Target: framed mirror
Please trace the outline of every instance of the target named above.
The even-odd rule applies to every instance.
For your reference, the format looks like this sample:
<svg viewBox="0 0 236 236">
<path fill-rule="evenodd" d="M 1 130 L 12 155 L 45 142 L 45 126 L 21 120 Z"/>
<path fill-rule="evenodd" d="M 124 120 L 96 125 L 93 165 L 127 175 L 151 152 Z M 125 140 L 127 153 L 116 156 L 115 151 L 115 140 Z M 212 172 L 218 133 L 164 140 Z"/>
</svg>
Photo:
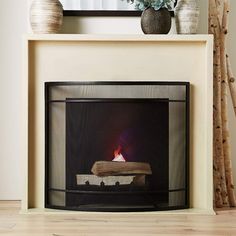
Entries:
<svg viewBox="0 0 236 236">
<path fill-rule="evenodd" d="M 136 9 L 135 3 L 133 4 L 129 3 L 128 4 L 126 0 L 60 0 L 63 6 L 64 12 L 64 16 L 139 16 L 142 14 L 142 10 Z M 173 17 L 174 15 L 173 11 L 172 10 L 171 13 Z"/>
</svg>

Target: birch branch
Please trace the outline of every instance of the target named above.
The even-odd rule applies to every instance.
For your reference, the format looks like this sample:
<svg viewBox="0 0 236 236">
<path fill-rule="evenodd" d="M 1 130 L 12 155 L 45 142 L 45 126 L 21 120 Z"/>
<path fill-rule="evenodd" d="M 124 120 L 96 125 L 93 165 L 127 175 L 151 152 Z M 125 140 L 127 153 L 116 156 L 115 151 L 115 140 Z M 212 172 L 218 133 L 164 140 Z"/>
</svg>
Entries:
<svg viewBox="0 0 236 236">
<path fill-rule="evenodd" d="M 226 51 L 226 37 L 228 33 L 228 27 L 229 5 L 229 0 L 224 0 L 222 21 L 222 25 L 220 39 L 220 50 L 221 72 L 221 109 L 222 121 L 223 151 L 224 155 L 225 173 L 226 180 L 227 190 L 229 201 L 228 205 L 232 206 L 236 206 L 236 201 L 234 191 L 233 178 L 231 158 L 231 149 L 229 137 L 228 117 L 227 104 L 227 99 L 228 95 L 227 94 L 228 78 L 227 74 Z"/>
<path fill-rule="evenodd" d="M 232 101 L 235 114 L 236 117 L 236 82 L 233 74 L 231 65 L 230 60 L 228 56 L 229 55 L 226 55 L 227 69 L 228 81 L 231 97 Z"/>
<path fill-rule="evenodd" d="M 214 191 L 215 203 L 216 207 L 222 207 L 228 203 L 227 191 L 225 175 L 224 160 L 223 144 L 222 129 L 221 104 L 221 72 L 220 49 L 220 37 L 221 29 L 218 17 L 217 4 L 215 0 L 209 0 L 210 20 L 211 23 L 210 28 L 214 35 L 214 79 L 213 83 L 214 91 L 213 104 L 214 108 L 213 113 L 214 137 L 213 144 L 214 142 L 213 156 L 214 154 Z"/>
</svg>

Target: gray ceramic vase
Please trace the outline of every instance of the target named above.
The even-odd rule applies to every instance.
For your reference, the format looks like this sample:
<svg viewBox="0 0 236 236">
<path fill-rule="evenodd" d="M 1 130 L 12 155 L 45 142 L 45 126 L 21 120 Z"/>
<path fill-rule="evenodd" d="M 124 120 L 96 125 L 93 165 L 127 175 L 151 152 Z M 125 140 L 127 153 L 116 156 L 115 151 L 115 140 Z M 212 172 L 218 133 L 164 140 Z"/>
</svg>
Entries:
<svg viewBox="0 0 236 236">
<path fill-rule="evenodd" d="M 158 10 L 153 9 L 155 8 L 149 7 L 143 11 L 141 18 L 141 25 L 142 31 L 146 34 L 168 34 L 171 28 L 171 15 L 169 11 L 165 8 L 162 8 Z"/>
</svg>

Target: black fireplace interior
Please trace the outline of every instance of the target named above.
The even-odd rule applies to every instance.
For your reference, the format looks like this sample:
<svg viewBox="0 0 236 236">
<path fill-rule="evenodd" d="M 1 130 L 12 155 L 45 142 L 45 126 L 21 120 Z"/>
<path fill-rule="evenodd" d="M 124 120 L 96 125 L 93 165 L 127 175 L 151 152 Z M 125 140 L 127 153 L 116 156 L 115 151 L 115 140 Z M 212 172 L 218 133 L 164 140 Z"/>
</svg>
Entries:
<svg viewBox="0 0 236 236">
<path fill-rule="evenodd" d="M 95 211 L 139 211 L 177 209 L 188 208 L 189 204 L 188 168 L 189 104 L 189 84 L 185 82 L 95 82 L 91 83 L 75 82 L 45 82 L 46 148 L 46 170 L 45 207 L 50 208 L 61 209 Z"/>
</svg>

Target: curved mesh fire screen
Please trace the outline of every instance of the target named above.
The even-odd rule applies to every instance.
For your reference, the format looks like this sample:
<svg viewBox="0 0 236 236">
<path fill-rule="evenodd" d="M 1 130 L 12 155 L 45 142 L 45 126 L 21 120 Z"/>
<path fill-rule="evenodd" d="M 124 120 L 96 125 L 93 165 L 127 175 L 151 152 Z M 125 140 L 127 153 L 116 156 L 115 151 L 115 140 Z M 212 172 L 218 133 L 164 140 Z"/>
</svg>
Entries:
<svg viewBox="0 0 236 236">
<path fill-rule="evenodd" d="M 189 83 L 183 82 L 93 82 L 89 83 L 75 82 L 45 82 L 46 107 L 45 111 L 46 119 L 46 170 L 45 207 L 58 209 L 102 211 L 139 211 L 177 209 L 189 208 L 188 188 L 189 108 Z"/>
</svg>

